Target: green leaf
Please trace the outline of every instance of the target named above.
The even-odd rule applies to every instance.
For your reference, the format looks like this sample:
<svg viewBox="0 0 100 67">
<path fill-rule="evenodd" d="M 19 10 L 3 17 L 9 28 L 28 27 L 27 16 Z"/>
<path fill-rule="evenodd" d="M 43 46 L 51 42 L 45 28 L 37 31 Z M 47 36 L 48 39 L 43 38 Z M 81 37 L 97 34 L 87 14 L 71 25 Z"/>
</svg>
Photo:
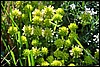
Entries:
<svg viewBox="0 0 100 67">
<path fill-rule="evenodd" d="M 10 53 L 11 51 L 12 60 L 13 58 L 14 65 L 16 65 L 15 57 L 13 51 L 11 49 Z"/>
</svg>

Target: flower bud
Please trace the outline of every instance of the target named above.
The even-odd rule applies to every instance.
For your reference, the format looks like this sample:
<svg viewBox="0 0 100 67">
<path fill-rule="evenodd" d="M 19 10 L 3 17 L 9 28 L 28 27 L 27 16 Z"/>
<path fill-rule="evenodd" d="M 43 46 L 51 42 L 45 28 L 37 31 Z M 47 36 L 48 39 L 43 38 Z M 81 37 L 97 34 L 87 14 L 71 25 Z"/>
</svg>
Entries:
<svg viewBox="0 0 100 67">
<path fill-rule="evenodd" d="M 67 66 L 75 66 L 75 64 L 71 63 Z"/>
<path fill-rule="evenodd" d="M 22 44 L 26 44 L 27 40 L 28 39 L 24 36 L 21 36 L 21 40 Z"/>
<path fill-rule="evenodd" d="M 70 23 L 70 25 L 68 25 L 68 28 L 72 31 L 74 31 L 79 27 L 75 24 L 77 23 Z"/>
<path fill-rule="evenodd" d="M 47 55 L 48 51 L 49 50 L 45 47 L 42 47 L 42 50 L 41 50 L 43 54 Z"/>
<path fill-rule="evenodd" d="M 45 61 L 41 63 L 41 66 L 48 66 L 50 64 L 46 61 Z"/>
<path fill-rule="evenodd" d="M 64 15 L 64 10 L 62 8 L 58 8 L 56 11 L 56 14 L 59 14 Z"/>
<path fill-rule="evenodd" d="M 59 14 L 55 14 L 52 19 L 52 20 L 56 22 L 57 21 L 58 22 L 62 21 L 62 18 L 63 16 Z"/>
<path fill-rule="evenodd" d="M 17 33 L 18 31 L 17 27 L 10 26 L 8 30 L 8 33 L 12 35 Z"/>
<path fill-rule="evenodd" d="M 58 39 L 53 43 L 55 44 L 57 48 L 59 48 L 63 47 L 64 41 L 60 39 Z"/>
<path fill-rule="evenodd" d="M 62 36 L 66 36 L 67 35 L 69 31 L 68 32 L 68 28 L 67 28 L 63 26 L 64 27 L 60 27 L 59 30 L 59 34 Z"/>
<path fill-rule="evenodd" d="M 24 49 L 23 54 L 24 56 L 28 56 L 30 54 L 30 50 L 28 49 Z"/>
<path fill-rule="evenodd" d="M 27 4 L 24 9 L 25 9 L 26 12 L 27 10 L 32 11 L 33 9 L 33 7 L 29 4 Z"/>
<path fill-rule="evenodd" d="M 62 66 L 62 63 L 60 61 L 56 60 L 54 60 L 51 64 L 51 66 Z"/>
<path fill-rule="evenodd" d="M 32 40 L 32 43 L 30 43 L 34 46 L 36 46 L 40 43 L 39 42 L 38 40 Z"/>
</svg>

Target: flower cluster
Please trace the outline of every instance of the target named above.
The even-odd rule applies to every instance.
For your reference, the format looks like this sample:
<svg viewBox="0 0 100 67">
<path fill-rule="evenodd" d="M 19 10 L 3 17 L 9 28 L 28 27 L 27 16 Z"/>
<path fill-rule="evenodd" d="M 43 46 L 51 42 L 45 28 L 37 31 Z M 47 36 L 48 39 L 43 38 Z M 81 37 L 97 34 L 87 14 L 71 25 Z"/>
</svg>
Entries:
<svg viewBox="0 0 100 67">
<path fill-rule="evenodd" d="M 54 53 L 54 56 L 58 59 L 60 59 L 67 60 L 69 56 L 69 54 L 65 52 L 58 50 L 57 49 Z"/>
<path fill-rule="evenodd" d="M 29 4 L 27 4 L 24 8 L 25 11 L 32 11 L 33 9 L 33 7 Z"/>
<path fill-rule="evenodd" d="M 55 44 L 57 48 L 59 48 L 63 47 L 64 41 L 62 39 L 58 39 L 53 43 Z"/>
<path fill-rule="evenodd" d="M 66 36 L 67 35 L 69 31 L 68 32 L 68 28 L 67 28 L 63 26 L 64 27 L 60 27 L 59 30 L 59 34 L 62 36 Z"/>
<path fill-rule="evenodd" d="M 52 18 L 53 14 L 54 15 L 55 10 L 53 9 L 54 7 L 50 5 L 50 6 L 47 7 L 46 5 L 44 8 L 44 10 L 42 10 L 44 17 L 49 19 Z"/>
<path fill-rule="evenodd" d="M 52 33 L 50 29 L 48 28 L 47 27 L 44 31 L 44 35 L 43 36 L 47 37 L 51 37 L 52 35 Z"/>
<path fill-rule="evenodd" d="M 21 30 L 23 30 L 25 35 L 31 35 L 32 34 L 32 30 L 31 26 L 26 26 L 24 25 L 23 29 Z"/>
<path fill-rule="evenodd" d="M 12 11 L 12 15 L 18 17 L 16 16 L 20 17 L 22 13 L 20 12 L 22 11 L 18 11 L 20 10 L 16 8 Z"/>
<path fill-rule="evenodd" d="M 36 40 L 33 39 L 31 43 L 33 46 L 37 46 L 39 43 L 39 41 L 35 39 Z"/>
<path fill-rule="evenodd" d="M 70 23 L 70 25 L 68 25 L 68 28 L 72 31 L 74 31 L 79 27 L 75 24 L 77 23 Z"/>
<path fill-rule="evenodd" d="M 35 47 L 32 47 L 32 51 L 34 56 L 36 57 L 40 55 L 40 49 L 37 49 L 37 47 L 33 48 Z"/>
<path fill-rule="evenodd" d="M 18 31 L 17 27 L 11 26 L 10 26 L 8 30 L 8 33 L 12 35 L 17 33 Z"/>
<path fill-rule="evenodd" d="M 46 61 L 45 61 L 41 63 L 41 66 L 48 66 L 50 64 Z"/>
<path fill-rule="evenodd" d="M 96 51 L 94 57 L 97 59 L 99 59 L 99 49 L 96 49 Z"/>
<path fill-rule="evenodd" d="M 33 16 L 34 18 L 34 16 L 38 16 L 41 17 L 42 15 L 41 11 L 38 9 L 34 9 L 36 10 L 32 12 Z"/>
<path fill-rule="evenodd" d="M 40 25 L 41 24 L 43 19 L 41 17 L 37 16 L 36 15 L 33 19 L 33 22 L 31 23 L 38 25 Z"/>
<path fill-rule="evenodd" d="M 65 45 L 64 43 L 65 47 L 69 48 L 71 46 L 71 42 L 70 39 L 66 39 L 68 40 L 65 40 Z"/>
<path fill-rule="evenodd" d="M 30 50 L 28 49 L 24 49 L 23 54 L 24 56 L 28 56 L 30 54 Z"/>
<path fill-rule="evenodd" d="M 60 61 L 56 60 L 54 60 L 51 64 L 51 66 L 62 66 L 62 63 Z"/>
<path fill-rule="evenodd" d="M 58 8 L 56 11 L 56 14 L 59 14 L 64 15 L 65 14 L 63 9 L 62 8 Z"/>
<path fill-rule="evenodd" d="M 24 36 L 21 36 L 21 40 L 22 44 L 26 44 L 27 40 L 28 39 Z"/>
<path fill-rule="evenodd" d="M 94 62 L 93 58 L 92 60 L 90 56 L 85 56 L 84 60 L 85 64 L 89 65 L 93 63 Z"/>
<path fill-rule="evenodd" d="M 33 31 L 34 33 L 33 34 L 37 36 L 41 36 L 42 34 L 42 27 L 41 29 L 38 25 L 37 27 L 35 27 Z"/>
<path fill-rule="evenodd" d="M 46 60 L 50 63 L 52 63 L 54 59 L 54 57 L 52 56 L 48 56 Z"/>
<path fill-rule="evenodd" d="M 80 57 L 81 54 L 84 54 L 82 53 L 83 49 L 79 48 L 79 45 L 78 47 L 76 46 L 71 48 L 73 49 L 71 50 L 70 51 L 70 55 L 76 57 L 76 58 Z"/>
<path fill-rule="evenodd" d="M 47 55 L 48 51 L 49 50 L 45 47 L 42 47 L 42 48 L 41 52 L 46 55 Z"/>
<path fill-rule="evenodd" d="M 75 66 L 75 64 L 71 63 L 67 66 Z"/>
</svg>

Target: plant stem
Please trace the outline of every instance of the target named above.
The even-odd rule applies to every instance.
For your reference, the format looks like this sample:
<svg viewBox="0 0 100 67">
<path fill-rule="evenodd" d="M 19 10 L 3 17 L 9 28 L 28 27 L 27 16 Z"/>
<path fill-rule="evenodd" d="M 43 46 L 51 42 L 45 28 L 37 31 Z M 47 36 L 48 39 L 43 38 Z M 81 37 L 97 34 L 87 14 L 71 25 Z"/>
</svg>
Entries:
<svg viewBox="0 0 100 67">
<path fill-rule="evenodd" d="M 95 60 L 98 64 L 99 63 L 88 51 L 84 49 L 84 48 L 81 44 L 77 38 L 74 38 L 75 40 L 79 45 L 86 53 L 87 55 L 91 57 L 91 59 Z"/>
</svg>

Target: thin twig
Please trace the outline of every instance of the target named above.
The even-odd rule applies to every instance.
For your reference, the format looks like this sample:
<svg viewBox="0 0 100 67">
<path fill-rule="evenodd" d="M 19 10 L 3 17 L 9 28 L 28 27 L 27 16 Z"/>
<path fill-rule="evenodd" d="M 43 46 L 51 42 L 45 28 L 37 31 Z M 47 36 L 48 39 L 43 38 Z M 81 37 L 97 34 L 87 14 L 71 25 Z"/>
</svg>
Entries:
<svg viewBox="0 0 100 67">
<path fill-rule="evenodd" d="M 1 62 L 2 63 L 6 57 L 10 54 L 10 51 L 9 51 L 6 56 L 5 56 Z M 17 46 L 15 46 L 10 50 L 15 50 L 13 49 Z"/>
</svg>

